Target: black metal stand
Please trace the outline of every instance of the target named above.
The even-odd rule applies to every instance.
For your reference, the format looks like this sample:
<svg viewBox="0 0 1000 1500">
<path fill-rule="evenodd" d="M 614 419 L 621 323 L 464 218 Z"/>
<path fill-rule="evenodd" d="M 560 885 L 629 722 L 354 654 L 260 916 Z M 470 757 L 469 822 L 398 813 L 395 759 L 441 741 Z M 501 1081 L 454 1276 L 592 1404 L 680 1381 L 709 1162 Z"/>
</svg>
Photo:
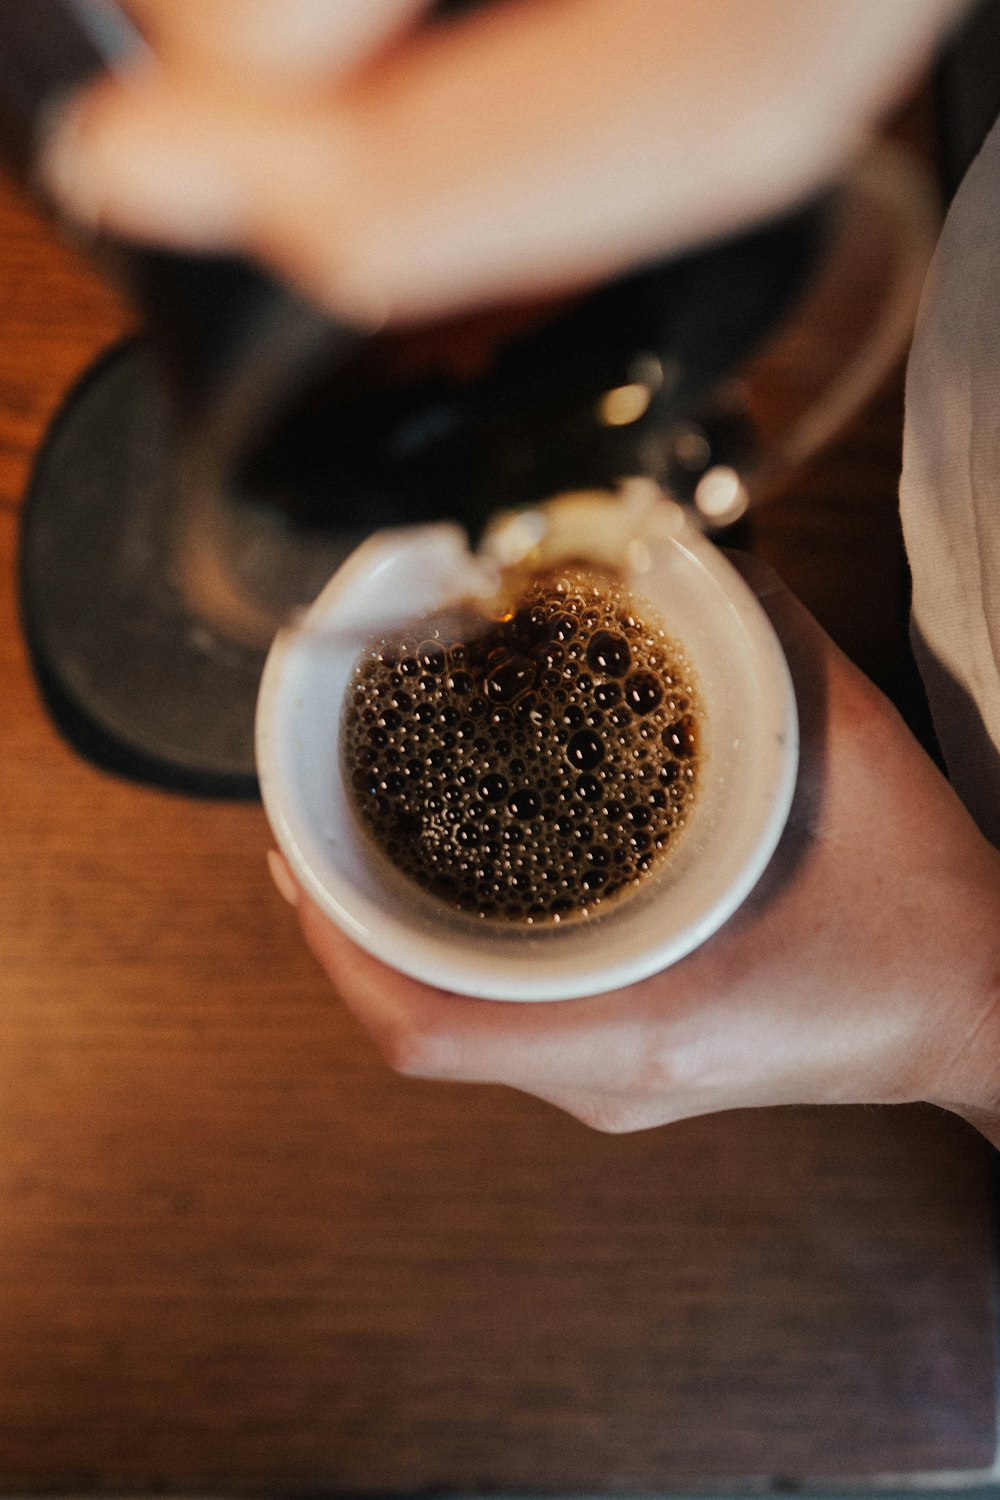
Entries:
<svg viewBox="0 0 1000 1500">
<path fill-rule="evenodd" d="M 222 639 L 190 614 L 172 580 L 175 510 L 172 480 L 176 467 L 170 408 L 157 369 L 139 340 L 111 350 L 86 374 L 67 399 L 37 459 L 24 509 L 20 558 L 20 593 L 24 628 L 39 685 L 53 719 L 74 748 L 104 768 L 145 783 L 205 797 L 251 798 L 257 795 L 253 748 L 254 706 L 265 654 Z"/>
</svg>

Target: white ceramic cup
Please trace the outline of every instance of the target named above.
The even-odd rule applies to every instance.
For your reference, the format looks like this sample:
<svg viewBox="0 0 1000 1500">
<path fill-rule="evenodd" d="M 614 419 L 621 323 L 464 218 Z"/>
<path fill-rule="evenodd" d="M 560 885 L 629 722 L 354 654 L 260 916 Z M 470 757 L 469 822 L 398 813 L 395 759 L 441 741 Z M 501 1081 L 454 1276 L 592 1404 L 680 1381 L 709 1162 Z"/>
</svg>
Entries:
<svg viewBox="0 0 1000 1500">
<path fill-rule="evenodd" d="M 441 525 L 385 532 L 372 536 L 342 566 L 297 627 L 280 633 L 268 656 L 257 708 L 257 758 L 263 801 L 278 845 L 308 897 L 359 945 L 405 974 L 456 993 L 512 1001 L 557 1000 L 606 991 L 647 976 L 681 959 L 720 927 L 753 889 L 775 849 L 786 820 L 795 784 L 798 746 L 795 700 L 786 661 L 768 618 L 740 575 L 673 502 L 640 486 L 631 496 L 566 496 L 496 530 L 480 553 L 471 558 L 461 528 Z M 525 926 L 455 911 L 397 871 L 359 824 L 340 760 L 340 723 L 346 688 L 364 646 L 464 597 L 477 585 L 489 593 L 505 555 L 530 546 L 540 565 L 585 554 L 617 569 L 626 589 L 648 602 L 693 667 L 704 715 L 699 734 L 699 780 L 693 810 L 677 843 L 645 878 L 592 916 L 555 926 Z"/>
</svg>

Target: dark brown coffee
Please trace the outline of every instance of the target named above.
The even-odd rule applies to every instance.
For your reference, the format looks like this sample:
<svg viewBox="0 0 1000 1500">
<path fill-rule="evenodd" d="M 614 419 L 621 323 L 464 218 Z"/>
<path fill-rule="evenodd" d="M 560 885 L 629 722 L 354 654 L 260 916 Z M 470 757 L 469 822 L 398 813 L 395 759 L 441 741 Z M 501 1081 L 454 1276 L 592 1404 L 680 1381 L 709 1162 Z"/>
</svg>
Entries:
<svg viewBox="0 0 1000 1500">
<path fill-rule="evenodd" d="M 555 923 L 593 914 L 643 879 L 672 847 L 689 816 L 697 787 L 700 709 L 690 665 L 647 608 L 612 579 L 589 569 L 575 568 L 537 577 L 521 591 L 514 609 L 475 633 L 442 620 L 427 620 L 406 640 L 376 642 L 358 663 L 347 693 L 341 743 L 342 764 L 360 819 L 389 859 L 417 884 L 454 907 L 490 919 L 529 924 Z"/>
</svg>

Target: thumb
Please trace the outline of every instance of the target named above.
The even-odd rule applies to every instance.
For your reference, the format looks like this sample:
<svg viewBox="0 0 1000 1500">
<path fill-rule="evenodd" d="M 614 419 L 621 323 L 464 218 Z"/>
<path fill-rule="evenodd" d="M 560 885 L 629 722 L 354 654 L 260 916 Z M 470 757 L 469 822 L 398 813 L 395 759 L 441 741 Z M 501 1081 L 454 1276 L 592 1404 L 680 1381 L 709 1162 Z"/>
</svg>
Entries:
<svg viewBox="0 0 1000 1500">
<path fill-rule="evenodd" d="M 763 601 L 772 596 L 788 594 L 787 586 L 773 567 L 761 557 L 752 553 L 723 547 L 722 551 L 729 562 L 739 573 L 759 600 Z"/>
</svg>

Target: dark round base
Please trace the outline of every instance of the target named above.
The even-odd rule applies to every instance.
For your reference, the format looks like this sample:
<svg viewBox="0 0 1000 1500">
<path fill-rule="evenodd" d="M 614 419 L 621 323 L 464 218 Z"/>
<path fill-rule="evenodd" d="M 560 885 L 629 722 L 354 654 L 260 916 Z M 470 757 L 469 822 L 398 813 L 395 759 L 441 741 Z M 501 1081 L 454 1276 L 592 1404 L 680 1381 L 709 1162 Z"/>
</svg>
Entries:
<svg viewBox="0 0 1000 1500">
<path fill-rule="evenodd" d="M 252 798 L 257 795 L 253 741 L 255 701 L 265 654 L 221 639 L 188 612 L 171 579 L 174 459 L 167 405 L 154 368 L 141 341 L 131 341 L 107 354 L 74 389 L 55 421 L 37 461 L 24 508 L 20 554 L 20 591 L 24 627 L 39 687 L 55 723 L 75 749 L 100 766 L 137 781 L 204 797 Z"/>
</svg>

